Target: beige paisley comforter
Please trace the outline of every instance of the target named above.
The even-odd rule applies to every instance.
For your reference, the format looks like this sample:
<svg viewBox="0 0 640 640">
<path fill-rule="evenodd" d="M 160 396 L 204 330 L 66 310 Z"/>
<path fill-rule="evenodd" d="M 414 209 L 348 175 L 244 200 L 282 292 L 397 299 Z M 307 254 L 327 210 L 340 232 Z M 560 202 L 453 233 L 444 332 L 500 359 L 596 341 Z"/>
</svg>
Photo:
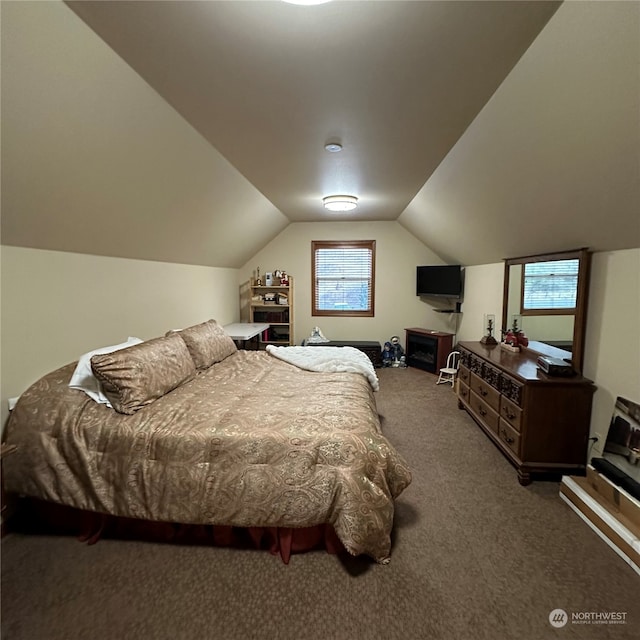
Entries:
<svg viewBox="0 0 640 640">
<path fill-rule="evenodd" d="M 412 480 L 405 461 L 382 434 L 371 387 L 363 375 L 351 373 L 320 373 L 304 371 L 262 352 L 239 351 L 132 415 L 122 415 L 67 386 L 75 364 L 71 364 L 47 375 L 23 393 L 7 424 L 7 441 L 18 445 L 18 451 L 4 461 L 5 490 L 87 510 L 150 520 L 196 524 L 301 527 L 330 522 L 346 549 L 353 555 L 365 553 L 382 563 L 389 558 L 395 499 Z"/>
</svg>

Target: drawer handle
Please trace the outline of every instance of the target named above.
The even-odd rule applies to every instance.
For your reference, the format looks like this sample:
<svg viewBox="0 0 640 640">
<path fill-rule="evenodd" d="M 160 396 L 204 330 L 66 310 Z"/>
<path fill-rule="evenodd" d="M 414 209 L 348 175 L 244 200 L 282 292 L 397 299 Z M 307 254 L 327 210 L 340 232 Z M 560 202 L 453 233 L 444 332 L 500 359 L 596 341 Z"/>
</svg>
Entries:
<svg viewBox="0 0 640 640">
<path fill-rule="evenodd" d="M 482 407 L 480 407 L 478 408 L 479 412 L 483 417 L 487 415 L 486 409 L 485 411 Z"/>
<path fill-rule="evenodd" d="M 479 391 L 479 393 L 483 396 L 487 396 L 488 394 L 488 392 L 484 389 L 480 388 Z"/>
<path fill-rule="evenodd" d="M 504 439 L 508 444 L 512 444 L 514 441 L 514 439 L 513 438 L 508 436 L 506 432 L 506 431 L 503 430 L 502 435 Z"/>
<path fill-rule="evenodd" d="M 507 410 L 505 410 L 505 414 L 508 420 L 513 420 L 516 418 L 516 415 Z"/>
</svg>

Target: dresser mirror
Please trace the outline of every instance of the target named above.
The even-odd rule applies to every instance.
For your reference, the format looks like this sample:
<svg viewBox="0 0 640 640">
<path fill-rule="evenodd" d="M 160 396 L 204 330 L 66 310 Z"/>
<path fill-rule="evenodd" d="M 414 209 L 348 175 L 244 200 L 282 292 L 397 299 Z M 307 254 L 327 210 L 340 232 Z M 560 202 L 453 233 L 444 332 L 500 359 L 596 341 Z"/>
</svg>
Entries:
<svg viewBox="0 0 640 640">
<path fill-rule="evenodd" d="M 589 279 L 590 253 L 586 248 L 571 251 L 506 259 L 505 266 L 502 323 L 502 330 L 512 329 L 514 320 L 529 340 L 529 349 L 557 357 L 561 357 L 569 361 L 577 372 L 582 373 Z"/>
</svg>

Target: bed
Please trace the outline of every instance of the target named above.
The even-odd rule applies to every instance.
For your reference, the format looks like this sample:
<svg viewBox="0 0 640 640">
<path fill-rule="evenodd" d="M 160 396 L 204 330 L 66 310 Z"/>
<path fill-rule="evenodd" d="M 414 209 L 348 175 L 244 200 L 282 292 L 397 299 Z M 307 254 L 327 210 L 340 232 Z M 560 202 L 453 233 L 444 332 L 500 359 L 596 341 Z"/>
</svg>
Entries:
<svg viewBox="0 0 640 640">
<path fill-rule="evenodd" d="M 186 524 L 299 529 L 328 524 L 351 555 L 366 554 L 381 563 L 389 562 L 395 500 L 412 480 L 406 462 L 381 432 L 372 385 L 378 379 L 358 372 L 352 365 L 311 371 L 264 351 L 241 351 L 213 320 L 158 338 L 82 357 L 91 364 L 90 382 L 105 401 L 99 402 L 82 389 L 69 387 L 83 359 L 45 375 L 24 392 L 11 413 L 6 430 L 6 443 L 17 445 L 17 451 L 3 462 L 5 491 L 85 511 L 145 521 Z M 354 349 L 369 365 L 368 357 Z"/>
</svg>

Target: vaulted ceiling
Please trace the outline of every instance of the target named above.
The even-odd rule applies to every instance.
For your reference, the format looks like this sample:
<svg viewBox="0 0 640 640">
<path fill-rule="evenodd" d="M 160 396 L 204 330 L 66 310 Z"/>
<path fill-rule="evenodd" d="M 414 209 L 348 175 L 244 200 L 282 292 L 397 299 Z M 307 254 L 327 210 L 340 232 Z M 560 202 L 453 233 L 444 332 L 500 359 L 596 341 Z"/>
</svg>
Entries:
<svg viewBox="0 0 640 640">
<path fill-rule="evenodd" d="M 66 3 L 208 140 L 237 169 L 292 221 L 320 221 L 328 217 L 321 203 L 322 196 L 345 193 L 359 196 L 359 207 L 348 219 L 389 220 L 397 219 L 548 21 L 559 4 L 552 2 L 332 2 L 319 6 L 304 7 L 278 2 L 79 2 Z M 324 150 L 325 142 L 337 139 L 345 148 L 336 156 Z"/>
<path fill-rule="evenodd" d="M 131 201 L 141 194 L 119 194 L 106 209 L 77 215 L 90 230 L 82 237 L 83 251 L 218 266 L 238 266 L 289 222 L 397 220 L 447 261 L 474 264 L 495 262 L 504 257 L 587 246 L 599 251 L 640 246 L 639 128 L 639 3 L 630 3 L 339 1 L 306 8 L 275 1 L 245 2 L 140 1 L 112 2 L 68 1 L 64 8 L 72 11 L 211 146 L 209 173 L 219 172 L 219 206 L 211 207 L 215 195 L 199 196 L 205 177 L 193 177 L 191 203 L 181 194 L 164 215 L 162 202 L 157 202 L 158 219 L 132 214 Z M 66 206 L 60 193 L 56 210 L 27 200 L 14 185 L 28 165 L 24 141 L 9 133 L 8 171 L 9 195 L 3 202 L 3 242 L 78 251 L 74 238 L 51 223 Z M 23 65 L 6 104 L 13 125 L 31 131 L 22 119 L 29 92 L 58 91 L 52 80 L 43 90 L 42 79 L 28 83 Z M 80 43 L 66 41 L 69 51 L 48 52 L 62 57 L 47 72 L 65 83 L 80 77 L 78 57 L 87 55 Z M 321 197 L 338 193 L 355 194 L 360 202 L 355 212 L 330 214 L 322 207 Z M 98 64 L 94 95 L 124 91 L 120 83 Z M 236 238 L 249 224 L 254 230 L 241 246 L 226 254 L 219 235 Z M 81 93 L 79 83 L 72 91 L 83 109 L 105 109 Z M 15 54 L 18 39 L 9 26 L 9 63 L 34 53 Z M 182 248 L 169 246 L 178 229 L 195 237 Z M 184 174 L 197 173 L 191 151 L 185 154 Z M 51 110 L 38 128 L 57 127 L 55 111 Z M 325 142 L 339 142 L 344 148 L 339 154 L 325 151 Z M 140 133 L 127 124 L 133 148 Z M 42 25 L 31 24 L 33 36 L 48 20 L 44 6 Z M 33 59 L 29 73 L 44 73 Z M 111 118 L 101 115 L 107 133 Z M 242 209 L 233 204 L 236 193 Z"/>
</svg>

